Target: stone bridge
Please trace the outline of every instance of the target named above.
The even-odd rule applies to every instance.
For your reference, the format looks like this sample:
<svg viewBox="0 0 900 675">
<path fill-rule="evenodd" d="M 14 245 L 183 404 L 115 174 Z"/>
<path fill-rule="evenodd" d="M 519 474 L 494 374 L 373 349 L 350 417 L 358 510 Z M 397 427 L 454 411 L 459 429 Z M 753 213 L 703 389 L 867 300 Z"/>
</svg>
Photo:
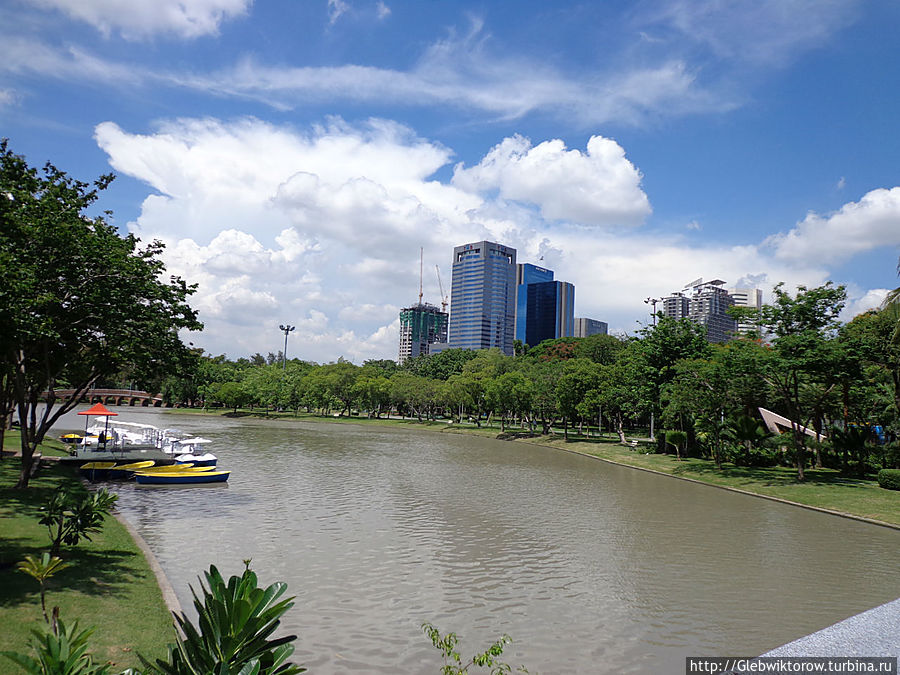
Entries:
<svg viewBox="0 0 900 675">
<path fill-rule="evenodd" d="M 82 401 L 92 404 L 97 403 L 120 406 L 124 405 L 131 406 L 139 405 L 143 407 L 167 407 L 161 395 L 137 390 L 113 389 L 97 389 L 86 391 L 82 397 Z M 55 390 L 55 394 L 58 398 L 69 399 L 75 395 L 75 390 L 69 389 L 67 390 Z M 48 392 L 44 392 L 42 398 L 46 399 Z"/>
</svg>

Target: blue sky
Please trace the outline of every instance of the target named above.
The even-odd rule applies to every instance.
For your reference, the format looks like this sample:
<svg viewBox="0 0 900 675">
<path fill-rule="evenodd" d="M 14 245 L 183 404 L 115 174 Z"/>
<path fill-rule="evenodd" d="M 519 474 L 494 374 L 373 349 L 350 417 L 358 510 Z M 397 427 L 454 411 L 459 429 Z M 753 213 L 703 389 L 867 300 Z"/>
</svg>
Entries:
<svg viewBox="0 0 900 675">
<path fill-rule="evenodd" d="M 900 245 L 900 48 L 896 39 L 900 5 L 886 0 L 650 0 L 627 2 L 462 2 L 179 0 L 10 0 L 0 3 L 0 133 L 34 165 L 49 160 L 84 181 L 113 170 L 119 177 L 100 202 L 122 230 L 165 241 L 168 268 L 200 286 L 194 300 L 207 329 L 190 339 L 210 352 L 234 357 L 281 348 L 280 322 L 297 325 L 288 353 L 312 360 L 396 358 L 399 308 L 417 300 L 419 247 L 425 250 L 425 300 L 439 303 L 435 264 L 448 288 L 452 246 L 485 238 L 517 247 L 520 261 L 539 261 L 576 286 L 576 314 L 607 321 L 614 332 L 632 332 L 648 320 L 644 298 L 662 296 L 699 277 L 755 283 L 767 293 L 775 283 L 817 285 L 829 279 L 849 286 L 848 316 L 875 305 L 898 283 L 896 268 Z"/>
</svg>

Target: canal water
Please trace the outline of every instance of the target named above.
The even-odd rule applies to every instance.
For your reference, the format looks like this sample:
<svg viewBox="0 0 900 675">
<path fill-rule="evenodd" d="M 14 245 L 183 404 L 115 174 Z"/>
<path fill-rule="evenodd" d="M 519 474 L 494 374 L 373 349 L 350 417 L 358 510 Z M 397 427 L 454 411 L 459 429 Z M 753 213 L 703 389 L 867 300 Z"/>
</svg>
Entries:
<svg viewBox="0 0 900 675">
<path fill-rule="evenodd" d="M 191 607 L 190 586 L 212 562 L 225 574 L 240 573 L 247 558 L 264 583 L 283 580 L 297 600 L 283 622 L 283 630 L 299 636 L 294 659 L 314 673 L 437 673 L 442 661 L 420 629 L 424 621 L 461 635 L 463 656 L 471 656 L 505 633 L 514 639 L 503 658 L 534 673 L 683 673 L 686 656 L 753 656 L 900 595 L 897 559 L 900 532 L 631 469 L 541 447 L 456 435 L 364 426 L 175 414 L 119 407 L 120 419 L 182 429 L 211 439 L 221 467 L 233 471 L 227 485 L 163 488 L 118 484 L 119 508 L 153 549 L 185 608 Z M 84 419 L 70 416 L 57 429 L 80 428 Z"/>
</svg>

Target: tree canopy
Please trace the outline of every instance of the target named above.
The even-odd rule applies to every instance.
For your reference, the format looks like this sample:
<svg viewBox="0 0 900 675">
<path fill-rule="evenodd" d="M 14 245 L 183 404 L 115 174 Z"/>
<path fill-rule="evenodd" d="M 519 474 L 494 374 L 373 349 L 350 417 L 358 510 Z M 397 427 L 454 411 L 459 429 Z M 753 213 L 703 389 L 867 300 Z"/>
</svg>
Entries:
<svg viewBox="0 0 900 675">
<path fill-rule="evenodd" d="M 0 372 L 3 378 L 4 414 L 15 407 L 21 424 L 23 470 L 18 485 L 27 486 L 34 449 L 57 418 L 75 406 L 79 396 L 101 378 L 125 375 L 138 382 L 147 382 L 188 367 L 193 354 L 179 337 L 179 331 L 203 328 L 186 299 L 195 289 L 176 276 L 164 280 L 165 269 L 160 257 L 164 245 L 156 241 L 143 245 L 131 234 L 123 237 L 103 216 L 89 216 L 87 212 L 114 177 L 106 175 L 89 184 L 76 180 L 48 162 L 41 171 L 29 166 L 23 157 L 13 154 L 5 140 L 0 141 L 0 332 Z M 54 391 L 62 387 L 74 389 L 77 396 L 65 402 L 56 400 Z M 47 393 L 47 405 L 42 408 L 37 403 Z"/>
</svg>

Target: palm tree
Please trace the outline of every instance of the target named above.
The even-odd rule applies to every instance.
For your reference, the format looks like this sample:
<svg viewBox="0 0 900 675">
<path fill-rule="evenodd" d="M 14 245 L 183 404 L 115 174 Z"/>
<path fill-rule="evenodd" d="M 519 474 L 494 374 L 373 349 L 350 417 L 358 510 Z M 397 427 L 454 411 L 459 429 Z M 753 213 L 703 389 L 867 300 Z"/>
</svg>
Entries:
<svg viewBox="0 0 900 675">
<path fill-rule="evenodd" d="M 886 312 L 893 318 L 896 324 L 895 329 L 892 335 L 892 341 L 896 344 L 900 344 L 900 286 L 888 293 L 881 305 L 881 311 Z M 900 275 L 900 259 L 898 259 L 898 275 Z"/>
<path fill-rule="evenodd" d="M 746 415 L 743 415 L 736 418 L 730 419 L 726 435 L 731 439 L 743 445 L 744 449 L 744 460 L 749 464 L 752 451 L 755 447 L 760 445 L 772 435 L 757 419 Z"/>
</svg>

